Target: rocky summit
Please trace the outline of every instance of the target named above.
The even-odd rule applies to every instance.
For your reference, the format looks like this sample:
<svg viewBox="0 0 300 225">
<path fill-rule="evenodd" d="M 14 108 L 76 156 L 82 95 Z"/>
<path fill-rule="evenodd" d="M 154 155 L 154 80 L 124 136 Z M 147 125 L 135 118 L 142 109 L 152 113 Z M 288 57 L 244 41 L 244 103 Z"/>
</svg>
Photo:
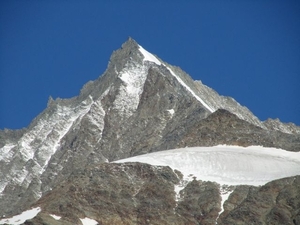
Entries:
<svg viewBox="0 0 300 225">
<path fill-rule="evenodd" d="M 99 78 L 84 85 L 79 95 L 70 99 L 49 99 L 47 108 L 36 117 L 27 128 L 20 130 L 0 130 L 0 224 L 99 224 L 103 225 L 124 224 L 187 224 L 300 224 L 300 156 L 300 128 L 292 123 L 286 124 L 270 119 L 262 122 L 246 108 L 230 97 L 220 96 L 216 91 L 193 79 L 178 67 L 170 65 L 146 50 L 130 37 L 119 49 L 113 52 L 106 70 Z M 167 165 L 157 165 L 151 163 L 131 162 L 116 163 L 115 161 L 139 155 L 187 147 L 208 147 L 217 145 L 238 146 L 260 146 L 279 149 L 283 152 L 274 158 L 283 159 L 288 151 L 296 153 L 292 165 L 299 165 L 299 173 L 256 186 L 245 184 L 232 185 L 219 183 L 209 180 L 201 180 L 192 175 L 187 179 L 186 174 Z M 21 214 L 24 218 L 13 221 L 12 216 Z M 35 215 L 24 216 L 28 210 L 35 210 Z M 212 164 L 208 167 L 213 172 L 215 166 L 225 166 Z"/>
</svg>

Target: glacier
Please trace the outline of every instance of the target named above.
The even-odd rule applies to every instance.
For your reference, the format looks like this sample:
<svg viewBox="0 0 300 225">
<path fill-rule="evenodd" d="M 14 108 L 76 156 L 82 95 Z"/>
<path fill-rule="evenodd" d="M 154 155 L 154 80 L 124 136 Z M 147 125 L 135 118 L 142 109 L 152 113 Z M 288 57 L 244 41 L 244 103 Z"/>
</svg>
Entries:
<svg viewBox="0 0 300 225">
<path fill-rule="evenodd" d="M 199 180 L 216 182 L 222 185 L 248 185 L 259 186 L 276 179 L 298 175 L 300 174 L 300 152 L 290 152 L 282 149 L 270 148 L 259 146 L 253 146 L 245 147 L 235 146 L 219 145 L 211 147 L 189 147 L 150 153 L 146 154 L 114 161 L 115 163 L 136 162 L 146 163 L 156 166 L 168 166 L 175 170 L 179 170 L 184 176 L 185 180 L 195 179 Z"/>
</svg>

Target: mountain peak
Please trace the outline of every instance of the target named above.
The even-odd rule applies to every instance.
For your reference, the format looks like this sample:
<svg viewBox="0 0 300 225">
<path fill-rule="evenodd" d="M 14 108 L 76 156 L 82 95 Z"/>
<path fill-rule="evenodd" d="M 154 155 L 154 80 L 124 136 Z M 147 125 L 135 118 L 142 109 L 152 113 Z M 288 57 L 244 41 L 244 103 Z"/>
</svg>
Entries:
<svg viewBox="0 0 300 225">
<path fill-rule="evenodd" d="M 109 66 L 113 66 L 113 69 L 117 68 L 115 69 L 118 71 L 119 71 L 124 68 L 125 65 L 128 61 L 128 59 L 133 59 L 136 61 L 141 61 L 141 54 L 139 54 L 139 45 L 135 40 L 130 37 L 129 37 L 127 41 L 122 44 L 121 48 L 120 48 L 113 52 L 112 56 L 111 54 L 110 62 Z"/>
<path fill-rule="evenodd" d="M 259 144 L 288 149 L 295 151 L 299 148 L 299 136 L 282 134 L 277 131 L 263 130 L 264 126 L 247 108 L 243 107 L 233 99 L 221 96 L 211 89 L 199 82 L 195 82 L 192 78 L 178 67 L 168 64 L 146 50 L 130 37 L 119 49 L 113 52 L 107 70 L 96 81 L 91 81 L 84 86 L 79 96 L 71 99 L 49 99 L 48 107 L 36 118 L 26 130 L 12 132 L 0 132 L 0 212 L 7 215 L 16 213 L 19 209 L 24 209 L 65 180 L 73 171 L 84 168 L 88 165 L 103 163 L 141 154 L 194 145 L 201 146 L 235 143 Z M 228 110 L 232 114 L 226 113 L 209 117 L 219 108 Z M 231 116 L 234 113 L 238 118 Z M 250 122 L 252 126 L 243 121 Z"/>
<path fill-rule="evenodd" d="M 123 53 L 124 52 L 128 54 L 120 54 L 123 56 L 128 56 L 132 57 L 135 55 L 142 56 L 143 60 L 143 62 L 146 61 L 152 62 L 158 65 L 160 65 L 162 64 L 158 58 L 153 55 L 153 54 L 149 52 L 136 42 L 133 38 L 129 37 L 127 41 L 122 44 L 121 49 L 116 52 L 121 53 Z"/>
<path fill-rule="evenodd" d="M 134 48 L 138 48 L 139 46 L 139 45 L 132 37 L 128 37 L 128 39 L 122 44 L 122 48 L 129 47 Z"/>
</svg>

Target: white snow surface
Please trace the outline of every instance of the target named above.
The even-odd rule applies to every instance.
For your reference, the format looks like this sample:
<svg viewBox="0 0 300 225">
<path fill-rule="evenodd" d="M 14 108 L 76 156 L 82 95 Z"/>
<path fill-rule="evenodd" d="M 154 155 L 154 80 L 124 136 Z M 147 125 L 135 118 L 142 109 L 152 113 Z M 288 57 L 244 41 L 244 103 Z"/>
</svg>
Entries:
<svg viewBox="0 0 300 225">
<path fill-rule="evenodd" d="M 136 110 L 138 106 L 140 100 L 140 96 L 143 92 L 143 88 L 148 72 L 148 65 L 140 65 L 133 62 L 129 62 L 131 63 L 127 63 L 126 67 L 122 69 L 119 73 L 119 78 L 123 81 L 123 85 L 120 86 L 119 93 L 116 97 L 113 107 L 117 109 L 120 114 L 126 118 L 132 115 Z"/>
<path fill-rule="evenodd" d="M 80 219 L 83 225 L 97 225 L 98 223 L 98 222 L 92 219 L 85 217 L 87 218 L 81 219 Z"/>
<path fill-rule="evenodd" d="M 115 163 L 134 162 L 140 162 L 160 166 L 169 166 L 173 169 L 179 170 L 184 176 L 184 180 L 189 180 L 194 177 L 199 180 L 208 181 L 213 181 L 223 185 L 252 185 L 257 186 L 265 184 L 270 181 L 285 177 L 300 175 L 300 152 L 291 152 L 280 149 L 255 146 L 245 147 L 220 145 L 212 147 L 192 147 L 156 152 L 119 160 Z"/>
<path fill-rule="evenodd" d="M 171 110 L 167 110 L 172 116 L 175 112 L 175 110 L 173 109 L 169 109 Z"/>
<path fill-rule="evenodd" d="M 0 224 L 4 224 L 17 225 L 22 224 L 27 220 L 34 218 L 41 210 L 40 206 L 29 210 L 25 211 L 20 214 L 10 218 L 5 218 L 0 220 Z"/>
<path fill-rule="evenodd" d="M 161 65 L 161 63 L 154 55 L 150 53 L 141 46 L 139 44 L 139 51 L 143 54 L 144 58 L 143 61 L 148 61 L 156 63 L 157 65 Z"/>
<path fill-rule="evenodd" d="M 230 194 L 235 190 L 231 189 L 233 190 L 227 190 L 227 188 L 225 187 L 223 188 L 222 186 L 220 189 L 221 199 L 222 197 L 221 204 L 221 211 L 219 212 L 219 216 L 224 210 L 224 205 L 225 201 L 229 198 Z"/>
<path fill-rule="evenodd" d="M 61 216 L 58 216 L 54 214 L 49 214 L 50 216 L 56 220 L 60 220 Z"/>
</svg>

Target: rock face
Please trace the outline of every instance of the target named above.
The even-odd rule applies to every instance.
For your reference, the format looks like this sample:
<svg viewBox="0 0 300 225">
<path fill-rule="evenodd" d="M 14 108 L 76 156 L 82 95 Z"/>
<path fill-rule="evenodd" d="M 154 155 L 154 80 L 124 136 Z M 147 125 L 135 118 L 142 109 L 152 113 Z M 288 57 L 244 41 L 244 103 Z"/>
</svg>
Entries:
<svg viewBox="0 0 300 225">
<path fill-rule="evenodd" d="M 49 99 L 48 106 L 26 129 L 15 131 L 0 131 L 0 212 L 8 216 L 22 211 L 38 201 L 42 204 L 43 199 L 58 196 L 55 191 L 61 188 L 59 192 L 67 191 L 66 196 L 70 196 L 70 205 L 63 205 L 59 212 L 63 212 L 65 206 L 73 213 L 65 216 L 65 222 L 78 223 L 79 214 L 96 218 L 100 222 L 98 214 L 89 213 L 80 208 L 72 210 L 73 194 L 78 192 L 75 184 L 75 192 L 70 192 L 69 187 L 79 173 L 85 174 L 91 164 L 99 166 L 104 170 L 113 169 L 116 165 L 103 163 L 140 154 L 188 146 L 210 146 L 218 144 L 259 145 L 281 148 L 292 151 L 300 151 L 300 128 L 292 125 L 285 125 L 277 121 L 261 122 L 247 109 L 231 98 L 218 95 L 215 91 L 198 81 L 193 81 L 191 77 L 179 68 L 170 65 L 145 50 L 131 38 L 118 50 L 113 52 L 107 69 L 101 77 L 84 85 L 79 96 L 69 99 Z M 146 224 L 156 218 L 158 224 L 192 224 L 196 221 L 209 225 L 216 217 L 220 208 L 220 195 L 214 195 L 218 189 L 217 184 L 194 181 L 186 187 L 186 196 L 182 202 L 174 203 L 174 193 L 170 191 L 179 179 L 172 171 L 166 172 L 168 179 L 145 165 L 134 165 L 131 173 L 139 173 L 135 170 L 142 169 L 154 174 L 150 183 L 155 186 L 146 187 L 142 199 L 136 199 L 140 207 L 125 205 L 134 199 L 132 190 L 124 190 L 111 198 L 126 202 L 116 206 L 117 203 L 99 206 L 104 211 L 118 210 L 116 215 L 100 223 L 107 221 L 117 224 L 124 218 L 123 224 Z M 208 188 L 209 202 L 205 202 L 202 196 L 198 203 L 193 202 L 192 195 L 194 188 L 188 189 L 190 185 L 200 186 L 197 194 Z M 167 193 L 161 192 L 157 197 L 152 208 L 148 205 L 148 195 L 152 196 L 151 188 L 158 189 L 164 186 Z M 170 211 L 160 217 L 161 208 L 160 203 Z M 51 220 L 50 224 L 55 224 L 53 220 L 40 216 L 33 220 L 38 224 L 37 220 Z M 209 213 L 204 210 L 201 215 L 198 210 L 204 205 L 209 207 Z M 81 194 L 92 201 L 93 197 L 83 191 Z M 119 188 L 112 185 L 103 190 L 104 195 L 109 188 Z M 112 178 L 106 177 L 105 183 L 110 183 Z M 187 211 L 195 212 L 192 217 Z M 63 182 L 67 189 L 60 187 Z M 148 213 L 151 218 L 144 218 Z M 83 180 L 91 178 L 82 176 Z M 200 217 L 206 213 L 210 216 Z M 193 204 L 193 208 L 189 208 L 189 204 Z"/>
<path fill-rule="evenodd" d="M 183 137 L 177 145 L 179 147 L 183 147 L 187 146 L 191 147 L 198 146 L 211 146 L 221 144 L 245 146 L 258 145 L 268 147 L 275 147 L 285 149 L 291 151 L 300 151 L 300 136 L 282 132 L 275 130 L 266 130 L 240 119 L 235 115 L 223 109 L 219 109 L 198 123 L 196 123 L 189 127 Z M 171 133 L 170 135 L 175 135 Z"/>
<path fill-rule="evenodd" d="M 156 167 L 146 164 L 137 163 L 111 164 L 105 164 L 92 165 L 83 170 L 74 171 L 69 178 L 39 200 L 34 204 L 42 207 L 42 213 L 24 224 L 80 224 L 79 218 L 91 218 L 103 225 L 142 224 L 167 224 L 184 225 L 205 224 L 209 225 L 222 224 L 299 224 L 300 214 L 300 176 L 277 180 L 260 187 L 244 186 L 227 187 L 227 190 L 231 189 L 232 193 L 224 205 L 224 211 L 219 215 L 221 208 L 220 185 L 216 183 L 194 180 L 190 182 L 182 189 L 177 198 L 174 187 L 181 182 L 181 174 L 167 167 Z M 55 220 L 50 214 L 60 216 L 60 220 Z"/>
<path fill-rule="evenodd" d="M 218 220 L 218 224 L 267 224 L 300 224 L 300 176 L 277 180 L 269 183 L 259 188 L 241 186 L 236 188 L 234 192 L 230 196 L 228 200 L 224 205 L 225 210 Z"/>
<path fill-rule="evenodd" d="M 268 119 L 262 123 L 270 130 L 277 130 L 286 133 L 296 134 L 300 134 L 300 128 L 294 124 L 292 123 L 283 123 L 278 119 Z"/>
</svg>

